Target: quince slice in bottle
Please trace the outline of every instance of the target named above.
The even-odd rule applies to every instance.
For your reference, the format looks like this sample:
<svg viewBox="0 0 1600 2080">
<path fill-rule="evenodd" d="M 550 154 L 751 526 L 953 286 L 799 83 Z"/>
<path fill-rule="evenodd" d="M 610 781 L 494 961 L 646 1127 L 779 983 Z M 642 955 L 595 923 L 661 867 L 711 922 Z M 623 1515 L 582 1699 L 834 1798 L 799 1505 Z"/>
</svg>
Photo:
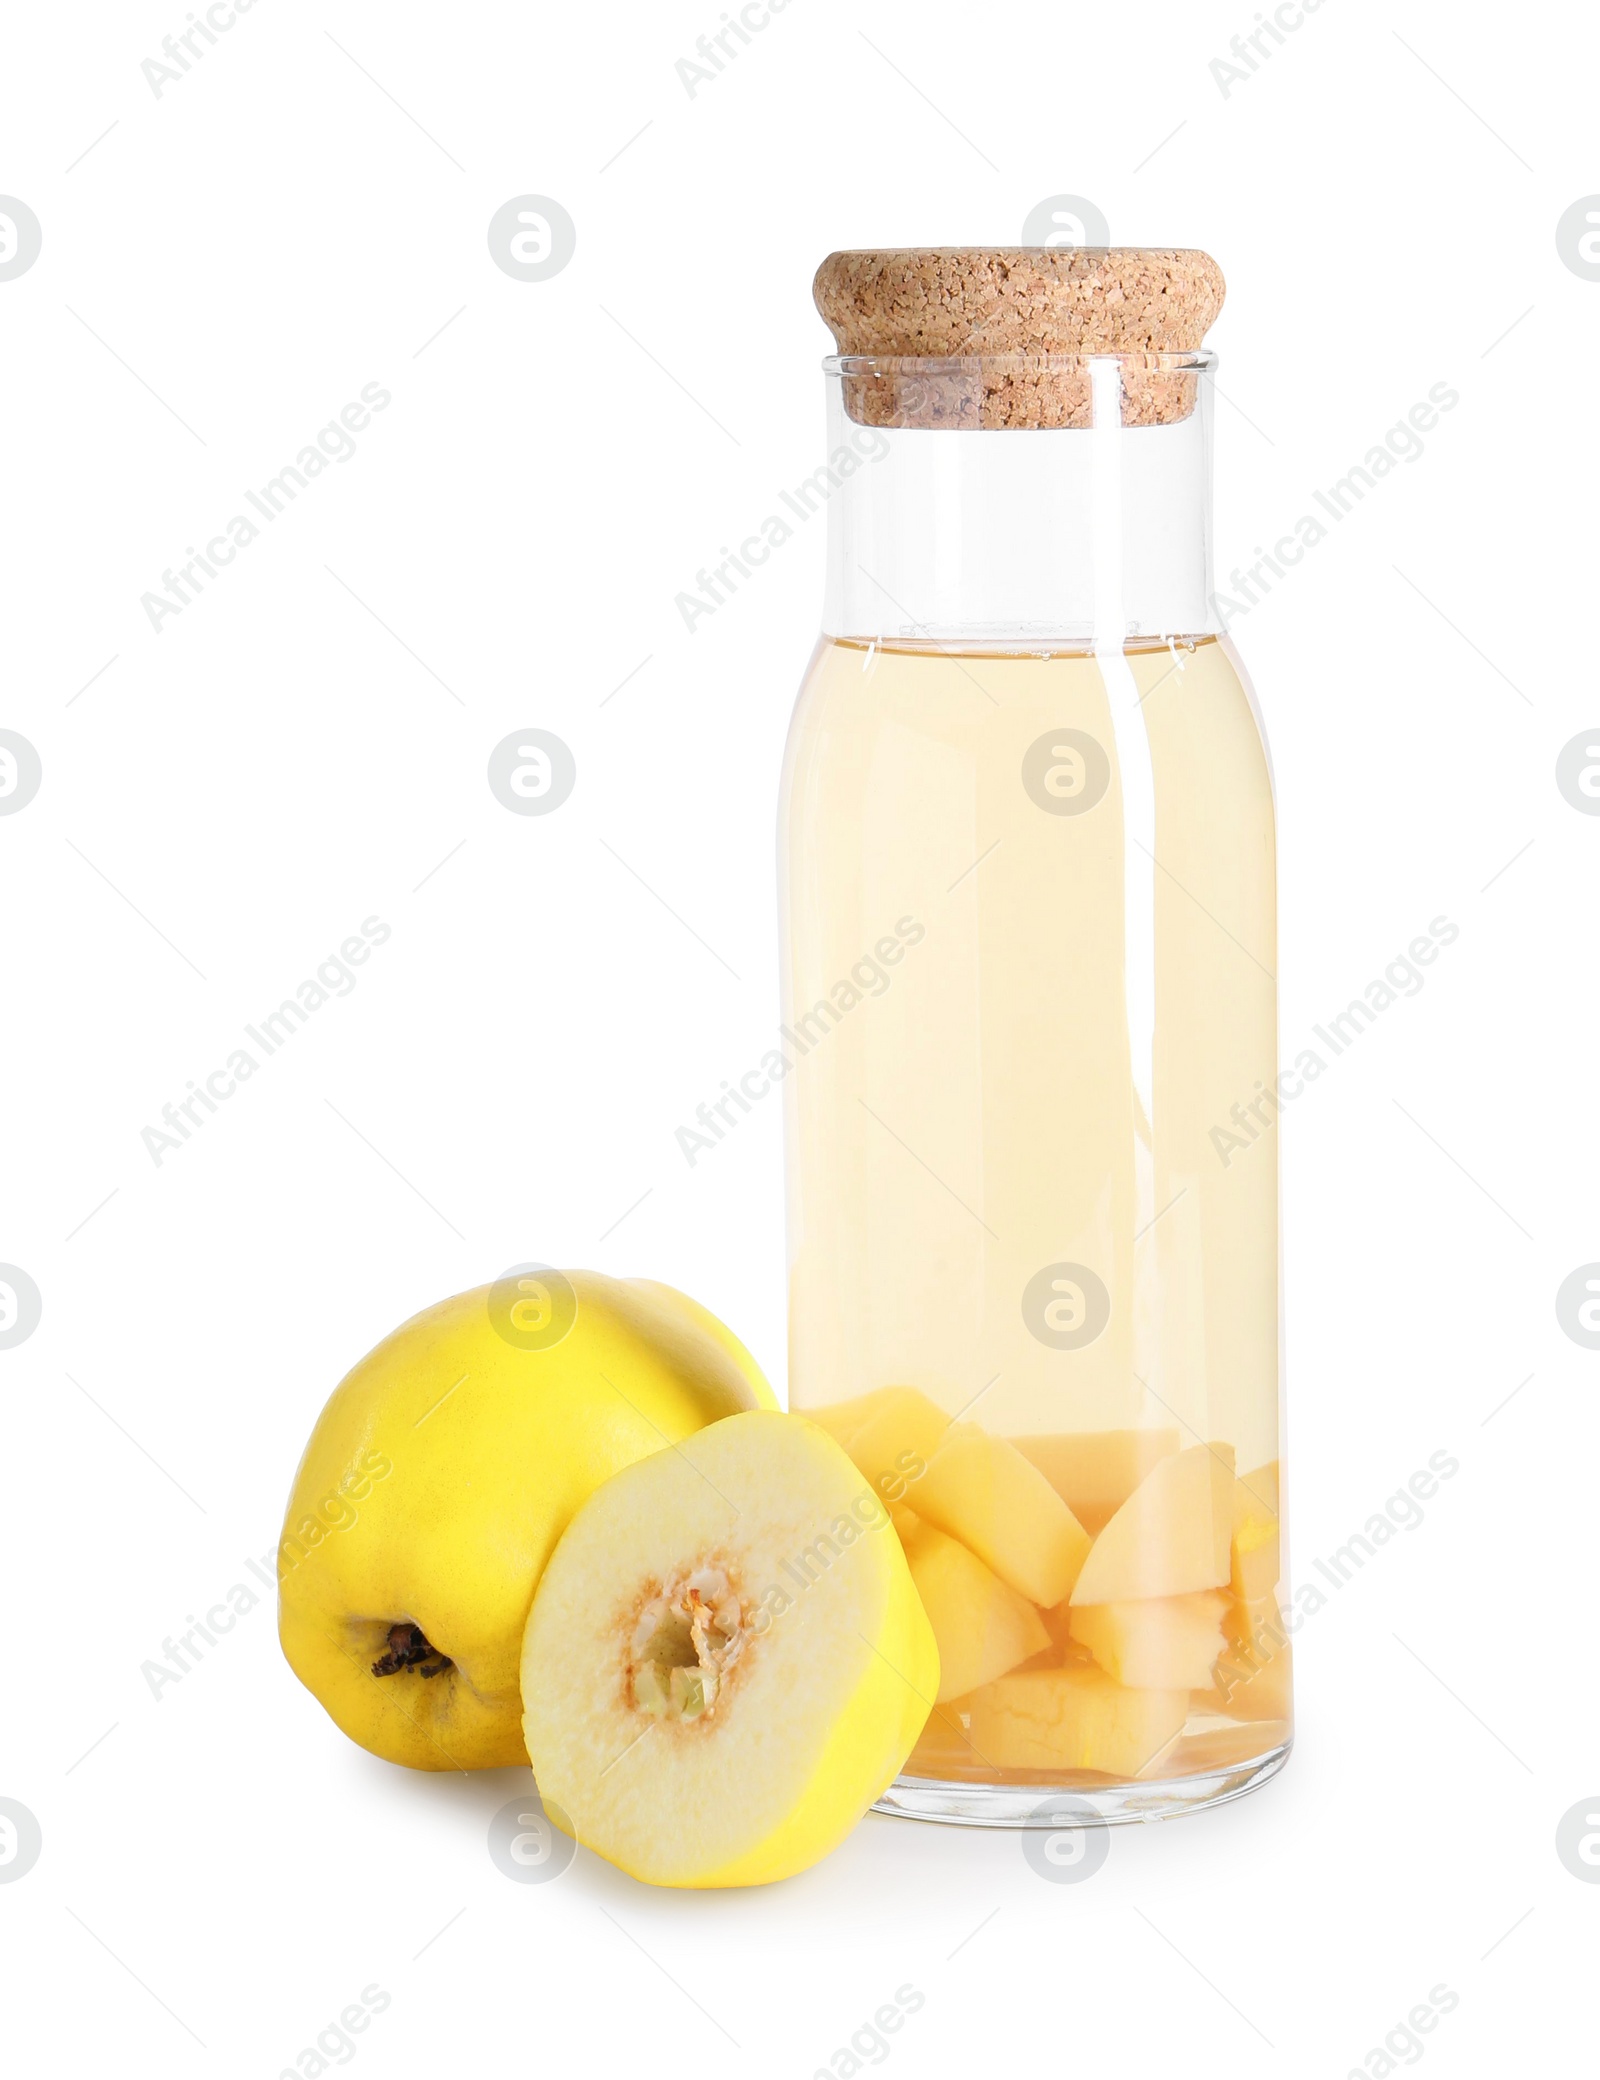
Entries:
<svg viewBox="0 0 1600 2080">
<path fill-rule="evenodd" d="M 914 1583 L 935 1635 L 940 1655 L 941 1682 L 937 1701 L 941 1706 L 974 1690 L 1050 1647 L 1052 1642 L 1037 1610 L 959 1542 L 926 1524 L 919 1524 L 907 1539 L 906 1550 Z"/>
<path fill-rule="evenodd" d="M 1229 1602 L 1225 1593 L 1215 1590 L 1067 1608 L 1070 1636 L 1089 1649 L 1099 1667 L 1124 1686 L 1153 1689 L 1204 1688 L 1212 1683 L 1213 1671 L 1224 1647 L 1223 1618 Z"/>
<path fill-rule="evenodd" d="M 918 1516 L 964 1544 L 1009 1586 L 1035 1605 L 1050 1606 L 1063 1601 L 1072 1590 L 1092 1545 L 1088 1535 L 1043 1474 L 1005 1439 L 991 1436 L 972 1424 L 950 1425 L 920 1480 L 908 1491 L 908 1501 Z"/>
<path fill-rule="evenodd" d="M 1173 1597 L 1226 1586 L 1230 1578 L 1235 1484 L 1233 1447 L 1221 1443 L 1199 1445 L 1160 1459 L 1098 1536 L 1071 1591 L 1073 1608 L 1156 1597 Z"/>
</svg>

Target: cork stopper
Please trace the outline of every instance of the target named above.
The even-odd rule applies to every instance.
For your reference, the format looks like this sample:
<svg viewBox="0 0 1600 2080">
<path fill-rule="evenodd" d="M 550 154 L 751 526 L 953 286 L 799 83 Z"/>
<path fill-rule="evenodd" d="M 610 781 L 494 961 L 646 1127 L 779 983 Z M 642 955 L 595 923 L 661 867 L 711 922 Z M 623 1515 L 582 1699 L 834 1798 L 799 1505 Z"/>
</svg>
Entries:
<svg viewBox="0 0 1600 2080">
<path fill-rule="evenodd" d="M 1134 357 L 1123 361 L 1123 422 L 1132 425 L 1169 424 L 1193 411 L 1197 375 L 1164 359 L 1198 352 L 1223 303 L 1225 287 L 1218 263 L 1198 250 L 1109 248 L 955 248 L 833 253 L 817 269 L 813 297 L 842 355 L 885 365 L 845 371 L 845 398 L 850 417 L 867 424 L 984 429 L 1088 426 L 1093 418 L 1087 355 Z"/>
</svg>

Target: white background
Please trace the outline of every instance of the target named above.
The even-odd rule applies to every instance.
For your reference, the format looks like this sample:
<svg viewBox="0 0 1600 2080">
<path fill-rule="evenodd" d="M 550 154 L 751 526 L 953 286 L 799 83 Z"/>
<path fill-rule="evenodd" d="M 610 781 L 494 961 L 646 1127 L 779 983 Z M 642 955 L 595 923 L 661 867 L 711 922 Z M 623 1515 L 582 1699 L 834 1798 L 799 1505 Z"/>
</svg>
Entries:
<svg viewBox="0 0 1600 2080">
<path fill-rule="evenodd" d="M 1558 1328 L 1555 1289 L 1600 1250 L 1594 1190 L 1595 881 L 1600 825 L 1557 792 L 1557 752 L 1600 719 L 1591 637 L 1599 286 L 1561 264 L 1557 219 L 1600 185 L 1591 102 L 1600 38 L 1575 10 L 1328 1 L 1225 96 L 1209 70 L 1255 7 L 1154 0 L 1136 10 L 796 0 L 691 98 L 674 71 L 721 7 L 463 8 L 261 0 L 159 99 L 140 73 L 187 7 L 81 3 L 13 11 L 0 76 L 0 183 L 43 223 L 41 259 L 0 291 L 6 414 L 4 723 L 38 747 L 43 789 L 0 829 L 8 955 L 2 1256 L 38 1281 L 42 1325 L 0 1360 L 1 1791 L 38 1816 L 44 1854 L 0 1899 L 7 2044 L 16 2073 L 279 2075 L 372 1982 L 392 2003 L 355 2042 L 360 2073 L 814 2074 L 905 1983 L 926 2001 L 889 2045 L 895 2073 L 1381 2074 L 1373 2047 L 1440 1983 L 1460 2002 L 1420 2044 L 1437 2074 L 1580 2070 L 1600 1898 L 1557 1860 L 1559 1818 L 1600 1791 L 1593 1616 L 1599 1358 Z M 673 599 L 821 459 L 824 331 L 808 300 L 815 263 L 839 245 L 1014 243 L 1032 206 L 1062 191 L 1091 197 L 1119 242 L 1205 246 L 1227 273 L 1218 421 L 1218 574 L 1277 537 L 1440 381 L 1461 404 L 1234 633 L 1261 693 L 1280 791 L 1284 1056 L 1442 913 L 1460 938 L 1287 1115 L 1284 1147 L 1294 1549 L 1301 1579 L 1441 1449 L 1461 1472 L 1300 1634 L 1298 1753 L 1262 1794 L 1201 1818 L 1119 1832 L 1091 1882 L 1045 1883 L 1016 1838 L 872 1819 L 810 1875 L 756 1894 L 653 1894 L 585 1855 L 556 1884 L 514 1886 L 489 1861 L 484 1829 L 517 1779 L 407 1776 L 345 1742 L 283 1665 L 266 1601 L 158 1704 L 139 1667 L 272 1547 L 297 1452 L 335 1379 L 401 1317 L 527 1257 L 672 1280 L 728 1318 L 782 1384 L 784 1259 L 776 1101 L 690 1170 L 673 1131 L 768 1047 L 776 1017 L 774 817 L 781 744 L 822 596 L 820 519 L 691 636 Z M 393 934 L 337 999 L 159 1167 L 140 1134 L 371 914 Z M 371 381 L 393 393 L 358 444 L 157 636 L 139 602 Z M 558 815 L 508 815 L 485 786 L 490 748 L 533 725 L 571 744 L 579 780 Z M 576 258 L 536 285 L 490 264 L 490 214 L 529 191 L 557 197 L 577 224 Z"/>
</svg>

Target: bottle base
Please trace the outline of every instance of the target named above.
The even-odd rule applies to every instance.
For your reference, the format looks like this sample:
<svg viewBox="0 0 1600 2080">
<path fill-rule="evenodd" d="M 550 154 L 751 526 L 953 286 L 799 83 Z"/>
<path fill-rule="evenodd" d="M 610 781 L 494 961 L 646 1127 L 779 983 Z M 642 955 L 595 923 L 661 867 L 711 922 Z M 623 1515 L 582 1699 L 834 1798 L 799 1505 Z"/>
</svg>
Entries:
<svg viewBox="0 0 1600 2080">
<path fill-rule="evenodd" d="M 875 1812 L 946 1824 L 1003 1828 L 1060 1828 L 1065 1806 L 1081 1824 L 1106 1826 L 1158 1820 L 1215 1807 L 1259 1788 L 1283 1769 L 1293 1748 L 1290 1738 L 1263 1754 L 1237 1766 L 1165 1779 L 1119 1783 L 1086 1777 L 1080 1784 L 1040 1782 L 974 1783 L 901 1775 L 872 1807 Z"/>
</svg>

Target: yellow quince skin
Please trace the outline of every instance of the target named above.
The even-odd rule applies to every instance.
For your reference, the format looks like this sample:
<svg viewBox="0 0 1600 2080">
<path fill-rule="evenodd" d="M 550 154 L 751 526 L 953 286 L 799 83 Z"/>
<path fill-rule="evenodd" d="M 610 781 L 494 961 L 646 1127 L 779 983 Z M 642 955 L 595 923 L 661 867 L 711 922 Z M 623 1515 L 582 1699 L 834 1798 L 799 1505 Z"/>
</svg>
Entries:
<svg viewBox="0 0 1600 2080">
<path fill-rule="evenodd" d="M 440 1302 L 405 1323 L 358 1363 L 335 1390 L 315 1426 L 294 1482 L 279 1550 L 280 1638 L 289 1664 L 351 1740 L 387 1760 L 425 1770 L 473 1769 L 525 1764 L 518 1659 L 535 1588 L 557 1541 L 583 1502 L 611 1475 L 731 1414 L 777 1405 L 754 1359 L 721 1323 L 672 1287 L 575 1270 L 514 1276 Z"/>
</svg>

